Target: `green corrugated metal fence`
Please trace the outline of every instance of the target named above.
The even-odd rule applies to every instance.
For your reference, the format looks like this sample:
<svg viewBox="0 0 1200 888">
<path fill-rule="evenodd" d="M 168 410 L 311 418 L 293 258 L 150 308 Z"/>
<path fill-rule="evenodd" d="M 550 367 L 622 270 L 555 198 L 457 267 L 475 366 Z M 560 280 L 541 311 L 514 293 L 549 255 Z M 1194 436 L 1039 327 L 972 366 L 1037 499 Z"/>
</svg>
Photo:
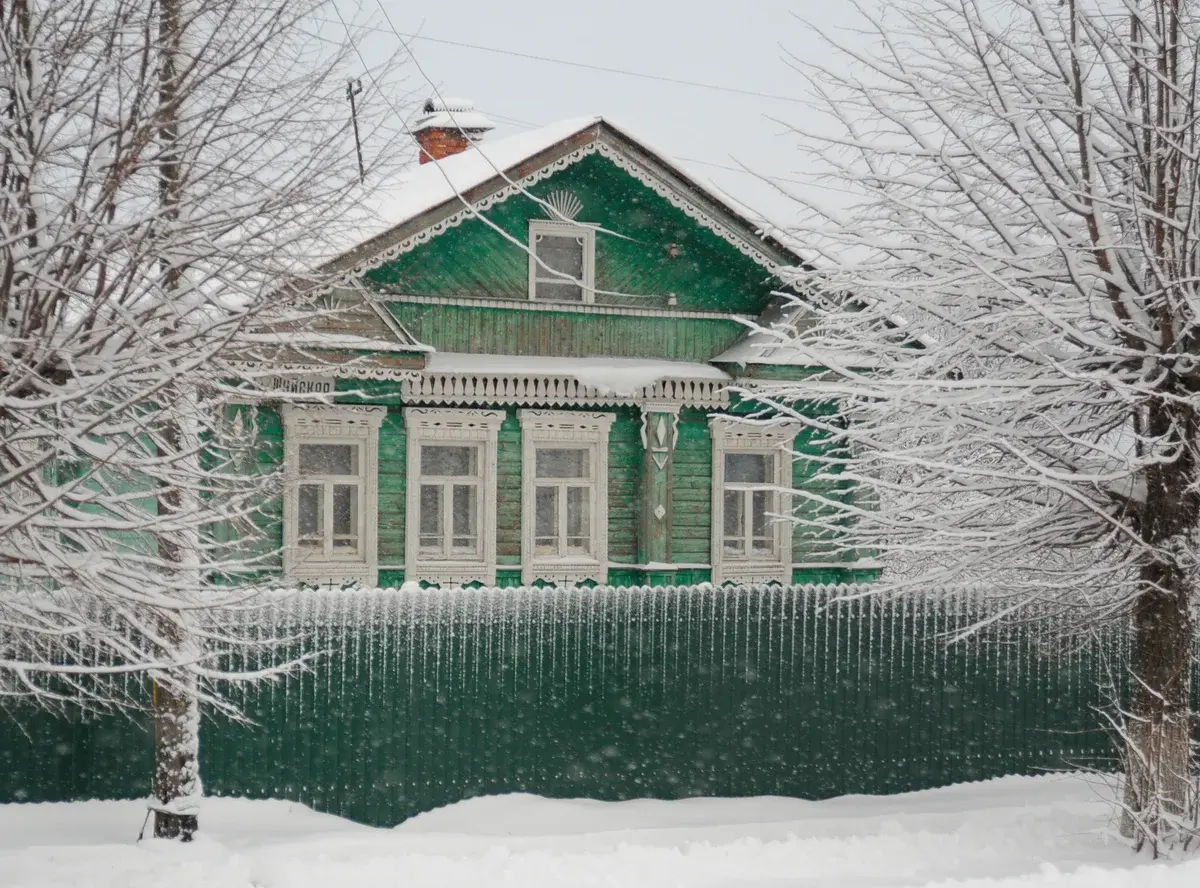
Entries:
<svg viewBox="0 0 1200 888">
<path fill-rule="evenodd" d="M 387 824 L 467 796 L 518 791 L 604 799 L 773 794 L 816 798 L 845 793 L 889 793 L 1005 774 L 1113 762 L 1112 750 L 1093 710 L 1101 701 L 1107 663 L 1122 660 L 1124 640 L 1119 632 L 1050 654 L 1039 649 L 1033 634 L 1006 627 L 951 645 L 946 639 L 984 613 L 963 599 L 855 597 L 847 587 L 679 588 L 633 589 L 308 592 L 280 599 L 255 616 L 265 634 L 301 630 L 306 640 L 286 652 L 324 651 L 309 671 L 233 695 L 254 724 L 211 718 L 203 728 L 202 771 L 208 794 L 289 798 L 366 823 Z M 151 776 L 151 737 L 140 720 L 111 717 L 67 720 L 18 711 L 0 722 L 0 801 L 145 796 Z"/>
</svg>

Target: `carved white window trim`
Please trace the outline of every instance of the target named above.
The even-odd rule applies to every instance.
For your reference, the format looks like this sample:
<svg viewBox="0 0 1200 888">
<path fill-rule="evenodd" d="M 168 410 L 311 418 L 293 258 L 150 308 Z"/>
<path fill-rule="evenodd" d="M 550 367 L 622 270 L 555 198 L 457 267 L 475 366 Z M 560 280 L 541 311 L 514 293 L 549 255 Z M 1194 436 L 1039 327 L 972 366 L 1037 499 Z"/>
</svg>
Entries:
<svg viewBox="0 0 1200 888">
<path fill-rule="evenodd" d="M 574 583 L 591 580 L 604 585 L 608 577 L 608 440 L 615 414 L 522 409 L 517 411 L 522 430 L 522 583 L 528 585 L 540 580 L 551 582 Z M 547 558 L 537 556 L 535 550 L 535 472 L 537 447 L 577 447 L 588 450 L 593 469 L 591 481 L 591 526 L 592 555 L 588 557 Z"/>
<path fill-rule="evenodd" d="M 284 461 L 286 482 L 283 504 L 283 563 L 285 577 L 290 581 L 318 585 L 376 585 L 378 568 L 377 545 L 378 508 L 378 449 L 379 431 L 387 408 L 359 406 L 333 406 L 305 407 L 285 404 L 282 409 L 284 428 Z M 302 551 L 298 545 L 299 495 L 299 452 L 301 444 L 356 444 L 360 446 L 359 477 L 361 495 L 359 509 L 361 542 L 360 551 L 352 556 L 316 556 Z"/>
<path fill-rule="evenodd" d="M 493 586 L 496 581 L 496 535 L 498 431 L 505 417 L 504 410 L 413 408 L 404 409 L 407 437 L 406 545 L 405 576 L 406 581 L 423 581 L 438 585 L 477 582 Z M 478 530 L 481 542 L 480 555 L 461 559 L 433 559 L 420 553 L 420 451 L 422 445 L 449 445 L 474 444 L 480 447 L 479 471 L 480 483 Z"/>
<path fill-rule="evenodd" d="M 538 298 L 536 294 L 536 285 L 539 274 L 545 279 L 553 277 L 536 258 L 538 237 L 547 235 L 559 237 L 573 236 L 581 242 L 583 275 L 581 280 L 583 292 L 582 302 L 571 300 L 561 300 L 562 304 L 568 305 L 591 304 L 595 299 L 594 278 L 595 256 L 595 232 L 592 228 L 574 224 L 547 220 L 529 220 L 528 290 L 529 301 L 544 304 L 551 303 L 558 304 L 559 300 Z"/>
<path fill-rule="evenodd" d="M 750 422 L 727 416 L 710 417 L 709 426 L 713 442 L 712 459 L 711 550 L 712 578 L 713 584 L 777 582 L 787 584 L 791 582 L 793 525 L 787 520 L 774 520 L 775 551 L 772 559 L 731 558 L 724 553 L 724 530 L 725 456 L 731 452 L 769 454 L 774 456 L 775 476 L 773 480 L 774 508 L 769 510 L 779 515 L 790 515 L 794 439 L 800 428 L 797 423 L 781 422 L 765 424 Z"/>
</svg>

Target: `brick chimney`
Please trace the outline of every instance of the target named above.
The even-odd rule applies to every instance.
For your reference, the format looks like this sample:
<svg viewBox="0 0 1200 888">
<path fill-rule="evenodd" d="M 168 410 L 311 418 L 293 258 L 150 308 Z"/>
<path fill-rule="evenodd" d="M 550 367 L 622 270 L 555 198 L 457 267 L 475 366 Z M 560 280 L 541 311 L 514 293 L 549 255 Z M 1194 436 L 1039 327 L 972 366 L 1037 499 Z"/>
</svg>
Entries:
<svg viewBox="0 0 1200 888">
<path fill-rule="evenodd" d="M 460 99 L 445 99 L 429 98 L 425 102 L 421 113 L 413 123 L 411 130 L 420 147 L 420 164 L 440 159 L 462 152 L 495 126 L 483 113 L 475 110 L 472 102 Z"/>
</svg>

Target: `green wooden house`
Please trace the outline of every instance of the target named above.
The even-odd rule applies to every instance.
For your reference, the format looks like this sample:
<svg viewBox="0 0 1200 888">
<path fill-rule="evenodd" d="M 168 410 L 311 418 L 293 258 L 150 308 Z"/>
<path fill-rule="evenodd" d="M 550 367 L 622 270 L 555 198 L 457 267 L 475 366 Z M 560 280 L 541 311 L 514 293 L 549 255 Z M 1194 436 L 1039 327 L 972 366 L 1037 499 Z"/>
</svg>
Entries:
<svg viewBox="0 0 1200 888">
<path fill-rule="evenodd" d="M 382 222 L 332 264 L 353 282 L 329 296 L 344 312 L 315 325 L 316 346 L 335 363 L 287 382 L 306 391 L 339 393 L 327 404 L 266 410 L 262 428 L 281 437 L 290 483 L 283 509 L 284 572 L 295 583 L 393 586 L 406 582 L 439 585 L 782 583 L 856 580 L 856 565 L 828 557 L 818 539 L 786 519 L 794 507 L 788 490 L 811 483 L 813 442 L 796 422 L 738 420 L 756 408 L 730 390 L 812 371 L 746 322 L 771 323 L 782 318 L 780 271 L 799 261 L 782 243 L 761 233 L 745 211 L 709 189 L 627 131 L 600 117 L 571 120 L 505 139 L 478 140 L 490 126 L 468 103 L 428 103 L 416 129 L 424 162 L 373 209 Z M 304 371 L 304 361 L 283 359 L 292 374 Z"/>
</svg>

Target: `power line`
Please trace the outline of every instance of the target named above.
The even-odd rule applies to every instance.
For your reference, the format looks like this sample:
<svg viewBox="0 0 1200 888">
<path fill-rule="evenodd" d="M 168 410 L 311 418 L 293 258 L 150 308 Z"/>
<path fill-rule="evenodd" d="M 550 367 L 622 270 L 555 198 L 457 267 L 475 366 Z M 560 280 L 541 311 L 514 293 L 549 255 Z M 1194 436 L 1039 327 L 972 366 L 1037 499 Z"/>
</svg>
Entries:
<svg viewBox="0 0 1200 888">
<path fill-rule="evenodd" d="M 786 182 L 807 187 L 830 188 L 819 184 L 793 178 L 779 176 L 760 174 L 748 169 L 684 156 L 673 155 L 674 159 L 681 162 L 695 164 L 751 176 L 755 178 L 775 182 Z M 490 117 L 508 124 L 527 129 L 537 129 L 539 125 L 527 121 L 496 113 L 485 109 L 480 109 Z"/>
<path fill-rule="evenodd" d="M 550 57 L 470 43 L 426 36 L 419 34 L 404 34 L 372 26 L 360 26 L 360 30 L 367 30 L 381 33 L 394 34 L 403 40 L 421 40 L 434 43 L 529 60 L 561 65 L 594 71 L 726 93 L 760 98 L 797 104 L 806 104 L 807 100 L 795 97 L 690 80 Z"/>
</svg>

